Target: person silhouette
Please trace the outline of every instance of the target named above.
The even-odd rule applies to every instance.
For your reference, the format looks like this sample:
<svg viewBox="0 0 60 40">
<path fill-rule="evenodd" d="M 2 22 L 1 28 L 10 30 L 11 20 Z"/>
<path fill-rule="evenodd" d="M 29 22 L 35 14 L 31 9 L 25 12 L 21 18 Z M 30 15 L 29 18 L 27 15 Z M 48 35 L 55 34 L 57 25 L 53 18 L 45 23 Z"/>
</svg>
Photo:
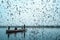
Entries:
<svg viewBox="0 0 60 40">
<path fill-rule="evenodd" d="M 15 30 L 17 30 L 17 27 L 15 27 Z"/>
<path fill-rule="evenodd" d="M 8 26 L 8 30 L 10 30 L 10 26 Z"/>
<path fill-rule="evenodd" d="M 25 28 L 25 23 L 24 25 L 24 30 Z"/>
</svg>

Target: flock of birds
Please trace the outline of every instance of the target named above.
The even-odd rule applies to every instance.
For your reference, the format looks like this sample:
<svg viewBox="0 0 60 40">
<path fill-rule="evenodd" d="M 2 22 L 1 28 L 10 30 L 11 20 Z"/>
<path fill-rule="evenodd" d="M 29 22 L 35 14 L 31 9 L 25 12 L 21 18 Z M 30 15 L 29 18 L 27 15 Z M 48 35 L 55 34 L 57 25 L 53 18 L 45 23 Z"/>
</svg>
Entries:
<svg viewBox="0 0 60 40">
<path fill-rule="evenodd" d="M 45 25 L 46 24 L 46 25 L 51 25 L 52 22 L 52 25 L 59 25 L 60 24 L 60 21 L 58 19 L 59 19 L 60 15 L 59 13 L 60 13 L 59 10 L 60 10 L 59 4 L 60 5 L 57 0 L 24 0 L 23 2 L 22 0 L 15 0 L 13 1 L 13 0 L 2 0 L 0 1 L 0 10 L 3 9 L 4 11 L 0 11 L 0 17 L 2 19 L 5 16 L 1 14 L 6 14 L 7 15 L 6 21 L 8 21 L 8 22 L 10 21 L 11 22 L 11 20 L 14 22 L 15 22 L 14 20 L 16 20 L 19 21 L 20 23 L 25 24 L 26 23 L 26 24 L 28 23 L 29 24 L 29 20 L 31 23 L 33 22 L 33 25 Z M 12 19 L 10 20 L 10 19 Z M 1 7 L 2 7 L 2 8 Z M 5 12 L 4 11 L 5 11 Z M 4 13 L 3 13 L 4 12 Z M 31 20 L 31 21 L 30 20 Z M 25 22 L 26 21 L 26 22 Z M 28 22 L 27 21 L 28 21 Z M 31 22 L 32 21 L 32 22 Z M 2 22 L 3 23 L 3 22 Z M 25 23 L 24 23 L 25 22 Z M 27 23 L 26 22 L 27 22 Z M 50 24 L 49 24 L 50 23 Z"/>
</svg>

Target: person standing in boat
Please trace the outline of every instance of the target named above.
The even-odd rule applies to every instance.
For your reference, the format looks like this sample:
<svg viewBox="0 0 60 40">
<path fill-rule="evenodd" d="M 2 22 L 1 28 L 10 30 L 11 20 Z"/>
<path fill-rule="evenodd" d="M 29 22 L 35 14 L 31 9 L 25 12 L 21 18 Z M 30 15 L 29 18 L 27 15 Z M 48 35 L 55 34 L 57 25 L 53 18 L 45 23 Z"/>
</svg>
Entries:
<svg viewBox="0 0 60 40">
<path fill-rule="evenodd" d="M 15 30 L 17 30 L 17 27 L 15 27 Z"/>
<path fill-rule="evenodd" d="M 8 26 L 8 30 L 10 30 L 10 26 Z"/>
<path fill-rule="evenodd" d="M 25 28 L 25 23 L 24 25 L 24 30 Z"/>
<path fill-rule="evenodd" d="M 23 25 L 22 29 L 25 29 L 25 23 L 24 26 Z"/>
</svg>

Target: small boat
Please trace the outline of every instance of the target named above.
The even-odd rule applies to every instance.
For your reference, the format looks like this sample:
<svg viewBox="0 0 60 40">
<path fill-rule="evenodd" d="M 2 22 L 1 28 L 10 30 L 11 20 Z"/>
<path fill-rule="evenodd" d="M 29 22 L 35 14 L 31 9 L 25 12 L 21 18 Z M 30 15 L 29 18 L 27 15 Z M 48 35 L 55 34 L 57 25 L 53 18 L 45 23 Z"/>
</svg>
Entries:
<svg viewBox="0 0 60 40">
<path fill-rule="evenodd" d="M 20 29 L 18 30 L 6 30 L 6 33 L 14 33 L 21 32 L 25 32 L 25 29 Z"/>
<path fill-rule="evenodd" d="M 14 30 L 10 30 L 10 26 L 9 25 L 8 30 L 6 30 L 7 35 L 8 34 L 13 33 L 21 32 L 25 32 L 26 31 L 25 26 L 25 24 L 23 29 L 22 29 L 17 30 L 17 28 L 16 26 Z"/>
</svg>

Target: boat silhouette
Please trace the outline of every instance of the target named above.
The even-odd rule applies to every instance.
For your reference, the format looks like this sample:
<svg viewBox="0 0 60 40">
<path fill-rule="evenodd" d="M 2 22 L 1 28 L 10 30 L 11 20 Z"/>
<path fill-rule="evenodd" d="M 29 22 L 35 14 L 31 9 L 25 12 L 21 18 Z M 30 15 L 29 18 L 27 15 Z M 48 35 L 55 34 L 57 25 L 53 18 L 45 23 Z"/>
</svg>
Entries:
<svg viewBox="0 0 60 40">
<path fill-rule="evenodd" d="M 9 32 L 9 34 L 12 33 L 23 32 L 25 32 L 26 31 L 25 26 L 24 24 L 24 28 L 18 30 L 16 26 L 15 29 L 16 30 L 10 30 L 10 27 L 8 27 L 8 30 L 6 30 L 7 35 Z"/>
</svg>

